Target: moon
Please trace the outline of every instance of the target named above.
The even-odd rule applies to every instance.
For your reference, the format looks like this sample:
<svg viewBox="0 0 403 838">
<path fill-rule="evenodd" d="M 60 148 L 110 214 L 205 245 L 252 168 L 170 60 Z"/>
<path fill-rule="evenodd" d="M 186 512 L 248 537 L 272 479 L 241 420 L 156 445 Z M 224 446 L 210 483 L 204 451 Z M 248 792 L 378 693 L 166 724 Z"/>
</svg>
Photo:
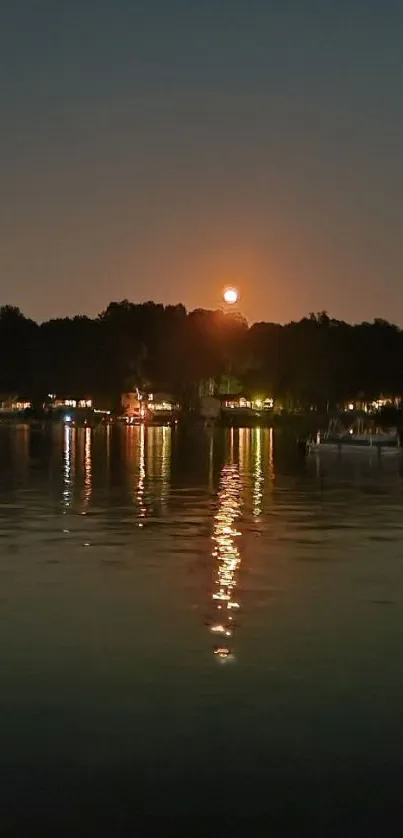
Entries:
<svg viewBox="0 0 403 838">
<path fill-rule="evenodd" d="M 239 296 L 239 294 L 236 288 L 232 287 L 229 287 L 224 290 L 223 294 L 223 298 L 226 303 L 230 305 L 231 305 L 235 304 L 238 300 Z"/>
</svg>

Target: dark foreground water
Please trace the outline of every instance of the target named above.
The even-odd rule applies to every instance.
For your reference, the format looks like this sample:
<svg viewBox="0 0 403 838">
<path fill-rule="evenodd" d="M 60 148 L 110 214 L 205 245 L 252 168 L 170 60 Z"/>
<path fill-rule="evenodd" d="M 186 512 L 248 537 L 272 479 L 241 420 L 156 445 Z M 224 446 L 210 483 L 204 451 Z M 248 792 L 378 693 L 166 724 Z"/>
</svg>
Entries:
<svg viewBox="0 0 403 838">
<path fill-rule="evenodd" d="M 298 462 L 283 440 L 266 429 L 181 433 L 164 428 L 34 430 L 2 427 L 0 435 L 0 835 L 257 835 L 400 835 L 403 768 L 403 482 L 397 462 L 370 463 L 363 459 Z"/>
</svg>

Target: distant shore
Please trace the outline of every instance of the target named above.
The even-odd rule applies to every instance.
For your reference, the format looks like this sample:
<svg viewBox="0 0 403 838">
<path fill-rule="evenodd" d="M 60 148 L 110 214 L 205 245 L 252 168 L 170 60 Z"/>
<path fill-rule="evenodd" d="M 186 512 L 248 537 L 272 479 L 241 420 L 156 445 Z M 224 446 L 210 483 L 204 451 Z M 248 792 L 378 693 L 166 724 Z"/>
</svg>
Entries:
<svg viewBox="0 0 403 838">
<path fill-rule="evenodd" d="M 327 425 L 329 420 L 328 416 L 321 415 L 314 413 L 301 413 L 295 414 L 275 414 L 255 416 L 222 416 L 212 423 L 215 427 L 230 428 L 252 428 L 256 427 L 267 428 L 283 428 L 298 435 L 313 433 Z M 17 425 L 41 428 L 60 425 L 65 423 L 62 417 L 34 416 L 4 414 L 0 419 L 0 426 L 17 426 Z M 80 427 L 95 427 L 102 426 L 102 421 L 91 419 L 74 419 L 70 424 Z M 194 416 L 184 414 L 177 419 L 176 424 L 203 424 L 203 420 Z M 116 425 L 123 424 L 119 417 L 111 417 L 111 424 Z M 157 422 L 153 421 L 145 425 L 156 426 Z M 166 425 L 171 423 L 162 420 L 160 425 Z"/>
</svg>

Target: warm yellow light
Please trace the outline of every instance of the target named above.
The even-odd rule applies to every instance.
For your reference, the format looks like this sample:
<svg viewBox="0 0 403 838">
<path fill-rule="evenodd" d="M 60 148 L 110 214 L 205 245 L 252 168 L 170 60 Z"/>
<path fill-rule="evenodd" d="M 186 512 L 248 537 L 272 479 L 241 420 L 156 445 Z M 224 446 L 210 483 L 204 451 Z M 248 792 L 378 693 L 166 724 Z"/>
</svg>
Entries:
<svg viewBox="0 0 403 838">
<path fill-rule="evenodd" d="M 223 297 L 224 300 L 227 304 L 231 305 L 235 304 L 238 300 L 239 295 L 237 290 L 233 287 L 229 287 L 224 290 Z"/>
<path fill-rule="evenodd" d="M 227 647 L 218 647 L 214 649 L 214 654 L 222 658 L 224 658 L 230 656 L 230 649 Z"/>
</svg>

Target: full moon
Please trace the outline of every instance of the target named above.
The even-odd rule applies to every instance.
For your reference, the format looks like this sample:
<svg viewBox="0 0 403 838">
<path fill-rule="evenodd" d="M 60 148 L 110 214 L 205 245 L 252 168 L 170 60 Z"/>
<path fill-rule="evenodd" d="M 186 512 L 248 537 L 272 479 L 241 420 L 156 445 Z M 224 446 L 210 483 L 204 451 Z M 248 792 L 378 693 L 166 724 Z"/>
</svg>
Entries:
<svg viewBox="0 0 403 838">
<path fill-rule="evenodd" d="M 230 305 L 235 304 L 238 300 L 239 295 L 237 289 L 236 289 L 232 287 L 229 287 L 225 289 L 223 294 L 223 298 L 226 303 Z"/>
</svg>

